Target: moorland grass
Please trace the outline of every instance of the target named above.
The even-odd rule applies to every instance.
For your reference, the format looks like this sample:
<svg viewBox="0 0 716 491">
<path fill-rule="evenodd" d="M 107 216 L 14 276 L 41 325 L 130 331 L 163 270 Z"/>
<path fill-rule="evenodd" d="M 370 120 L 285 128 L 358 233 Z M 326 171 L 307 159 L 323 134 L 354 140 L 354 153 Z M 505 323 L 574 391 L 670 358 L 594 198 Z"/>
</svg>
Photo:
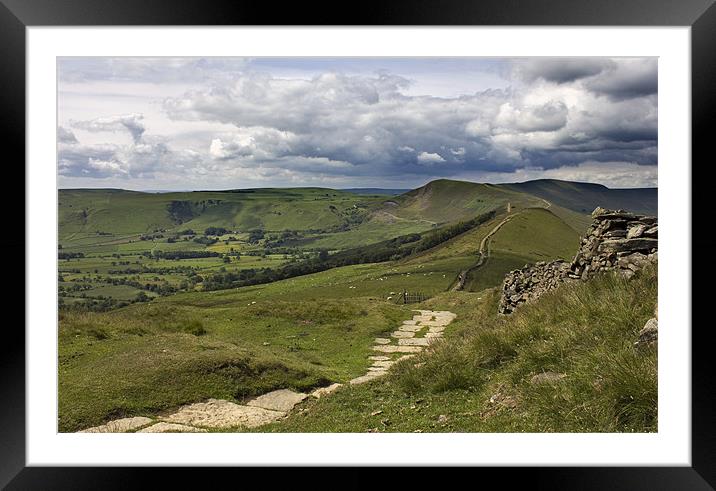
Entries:
<svg viewBox="0 0 716 491">
<path fill-rule="evenodd" d="M 450 292 L 425 302 L 427 308 L 449 309 L 459 314 L 445 338 L 417 357 L 394 365 L 389 375 L 366 385 L 343 388 L 331 397 L 307 403 L 303 412 L 291 416 L 288 420 L 263 427 L 260 431 L 313 432 L 418 431 L 525 432 L 653 432 L 657 430 L 657 355 L 655 347 L 635 349 L 634 342 L 647 319 L 653 316 L 657 293 L 657 268 L 647 268 L 629 281 L 609 273 L 590 281 L 566 285 L 521 308 L 511 316 L 496 315 L 498 296 L 496 290 L 478 293 Z M 532 382 L 533 376 L 547 372 L 564 374 L 564 378 L 553 382 L 537 384 Z"/>
</svg>

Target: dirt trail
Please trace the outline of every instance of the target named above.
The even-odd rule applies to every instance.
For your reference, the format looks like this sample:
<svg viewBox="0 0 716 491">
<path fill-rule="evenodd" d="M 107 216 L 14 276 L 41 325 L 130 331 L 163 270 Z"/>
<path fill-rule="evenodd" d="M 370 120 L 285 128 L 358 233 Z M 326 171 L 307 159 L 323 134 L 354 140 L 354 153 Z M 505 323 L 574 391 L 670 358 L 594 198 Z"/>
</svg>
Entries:
<svg viewBox="0 0 716 491">
<path fill-rule="evenodd" d="M 464 287 L 468 274 L 483 265 L 489 257 L 490 250 L 489 247 L 489 242 L 493 235 L 506 223 L 513 218 L 522 212 L 517 212 L 509 215 L 493 228 L 482 240 L 479 247 L 479 257 L 477 262 L 472 266 L 466 270 L 461 271 L 458 276 L 458 281 L 451 291 L 461 291 Z M 538 198 L 546 204 L 545 209 L 549 209 L 553 204 L 544 198 Z"/>
<path fill-rule="evenodd" d="M 342 384 L 335 383 L 329 386 L 317 389 L 309 394 L 297 392 L 286 389 L 277 390 L 257 397 L 244 404 L 238 404 L 230 401 L 214 399 L 182 406 L 177 410 L 162 416 L 123 418 L 80 431 L 84 433 L 124 433 L 128 432 L 149 433 L 187 433 L 205 432 L 211 429 L 248 428 L 257 427 L 286 417 L 294 407 L 308 397 L 320 398 L 330 394 L 340 388 Z M 446 327 L 457 316 L 451 312 L 441 311 L 418 310 L 419 314 L 406 321 L 387 338 L 376 338 L 373 350 L 378 353 L 369 357 L 373 362 L 365 375 L 350 380 L 349 385 L 362 384 L 386 374 L 389 368 L 398 361 L 413 356 L 427 347 L 432 340 L 442 337 L 442 333 Z M 421 336 L 417 334 L 426 329 Z"/>
<path fill-rule="evenodd" d="M 459 275 L 457 284 L 453 287 L 453 291 L 459 291 L 463 289 L 468 273 L 482 266 L 489 257 L 490 248 L 489 247 L 490 240 L 495 233 L 506 223 L 522 212 L 517 212 L 506 217 L 499 223 L 481 240 L 478 253 L 479 255 L 478 261 L 472 266 L 466 270 L 461 271 Z"/>
</svg>

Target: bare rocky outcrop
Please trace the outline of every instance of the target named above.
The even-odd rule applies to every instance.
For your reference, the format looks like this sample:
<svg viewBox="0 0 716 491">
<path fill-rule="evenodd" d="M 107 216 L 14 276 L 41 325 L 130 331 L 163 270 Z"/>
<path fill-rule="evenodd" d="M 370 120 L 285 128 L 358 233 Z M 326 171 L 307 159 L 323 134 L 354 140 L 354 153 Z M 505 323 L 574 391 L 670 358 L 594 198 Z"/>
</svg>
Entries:
<svg viewBox="0 0 716 491">
<path fill-rule="evenodd" d="M 513 312 L 520 304 L 532 301 L 565 282 L 589 279 L 595 275 L 607 271 L 615 271 L 624 276 L 631 277 L 635 272 L 658 259 L 658 228 L 657 217 L 634 214 L 623 210 L 608 210 L 598 207 L 592 213 L 593 222 L 580 242 L 580 248 L 571 262 L 561 261 L 541 262 L 508 273 L 503 283 L 499 312 L 505 314 Z"/>
</svg>

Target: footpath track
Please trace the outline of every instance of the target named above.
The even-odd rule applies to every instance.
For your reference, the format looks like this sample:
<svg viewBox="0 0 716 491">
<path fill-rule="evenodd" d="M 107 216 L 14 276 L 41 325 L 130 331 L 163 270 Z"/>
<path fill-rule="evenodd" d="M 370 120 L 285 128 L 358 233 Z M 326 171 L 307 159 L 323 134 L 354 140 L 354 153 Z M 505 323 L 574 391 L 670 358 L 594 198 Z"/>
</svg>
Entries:
<svg viewBox="0 0 716 491">
<path fill-rule="evenodd" d="M 84 429 L 81 433 L 192 433 L 235 428 L 255 428 L 287 417 L 296 405 L 309 397 L 320 398 L 328 395 L 341 388 L 343 384 L 335 383 L 330 386 L 319 388 L 309 393 L 296 392 L 288 389 L 281 389 L 264 394 L 241 404 L 226 400 L 212 399 L 182 406 L 177 410 L 153 417 L 141 416 L 117 419 L 100 426 Z M 443 336 L 443 332 L 457 315 L 446 311 L 417 310 L 412 319 L 403 321 L 402 325 L 390 334 L 390 338 L 375 338 L 373 352 L 368 358 L 373 362 L 366 373 L 349 381 L 350 385 L 364 384 L 387 374 L 390 367 L 401 360 L 412 357 L 426 348 L 431 342 Z"/>
</svg>

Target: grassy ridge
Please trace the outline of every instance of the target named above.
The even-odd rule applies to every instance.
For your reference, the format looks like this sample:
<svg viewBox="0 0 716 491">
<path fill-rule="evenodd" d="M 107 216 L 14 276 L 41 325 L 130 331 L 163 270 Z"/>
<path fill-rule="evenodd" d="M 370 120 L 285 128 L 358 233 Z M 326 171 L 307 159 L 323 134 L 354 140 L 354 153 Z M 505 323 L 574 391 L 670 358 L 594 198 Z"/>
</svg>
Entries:
<svg viewBox="0 0 716 491">
<path fill-rule="evenodd" d="M 618 189 L 611 189 L 598 184 L 574 182 L 551 179 L 542 179 L 519 183 L 499 185 L 504 188 L 519 192 L 527 193 L 547 200 L 564 208 L 581 213 L 590 213 L 598 206 L 614 209 L 626 209 L 635 213 L 656 214 L 658 209 L 657 196 L 658 192 L 656 188 Z"/>
<path fill-rule="evenodd" d="M 657 295 L 657 270 L 651 267 L 628 281 L 609 274 L 588 282 L 564 286 L 508 317 L 496 315 L 497 291 L 446 293 L 427 302 L 428 307 L 449 309 L 459 314 L 444 339 L 416 358 L 397 364 L 388 376 L 366 385 L 346 387 L 329 398 L 309 402 L 302 413 L 293 415 L 286 421 L 263 427 L 260 431 L 303 432 L 414 432 L 468 431 L 473 432 L 653 432 L 657 430 L 657 354 L 655 348 L 635 349 L 633 343 L 647 319 L 653 316 Z M 565 378 L 552 383 L 534 384 L 531 377 L 544 372 L 562 373 Z"/>
<path fill-rule="evenodd" d="M 542 200 L 529 195 L 498 187 L 491 184 L 481 184 L 463 181 L 440 179 L 429 183 L 424 186 L 392 199 L 381 209 L 385 212 L 403 219 L 422 220 L 434 223 L 444 223 L 467 218 L 492 210 L 503 207 L 509 202 L 516 207 L 544 206 Z"/>
<path fill-rule="evenodd" d="M 571 259 L 579 244 L 579 236 L 575 230 L 549 210 L 533 208 L 522 211 L 501 227 L 492 237 L 489 244 L 490 256 L 482 266 L 469 272 L 465 286 L 468 291 L 478 291 L 501 284 L 506 273 L 530 263 L 559 259 Z"/>
<path fill-rule="evenodd" d="M 491 251 L 499 251 L 524 257 L 529 260 L 534 261 L 547 260 L 553 258 L 570 259 L 579 246 L 579 235 L 549 210 L 541 209 L 528 209 L 518 214 L 497 231 L 491 240 L 490 247 Z"/>
</svg>

